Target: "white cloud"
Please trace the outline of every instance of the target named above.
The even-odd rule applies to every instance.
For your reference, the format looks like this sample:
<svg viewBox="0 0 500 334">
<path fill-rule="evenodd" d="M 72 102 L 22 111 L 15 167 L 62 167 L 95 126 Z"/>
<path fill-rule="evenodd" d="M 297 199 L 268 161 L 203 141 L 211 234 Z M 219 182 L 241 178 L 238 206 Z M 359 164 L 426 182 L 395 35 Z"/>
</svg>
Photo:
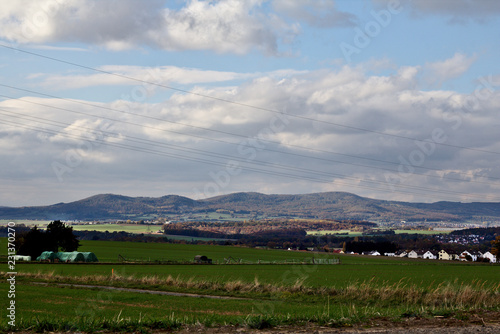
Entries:
<svg viewBox="0 0 500 334">
<path fill-rule="evenodd" d="M 8 117 L 2 114 L 0 122 L 0 159 L 6 162 L 0 173 L 0 179 L 38 180 L 57 194 L 55 186 L 103 192 L 114 192 L 132 195 L 163 195 L 170 192 L 195 197 L 195 188 L 202 189 L 224 170 L 229 160 L 238 161 L 240 167 L 263 169 L 268 172 L 294 175 L 301 180 L 243 170 L 217 189 L 221 193 L 248 190 L 282 193 L 342 190 L 389 199 L 401 199 L 401 193 L 393 193 L 385 177 L 387 171 L 378 168 L 393 168 L 395 175 L 401 158 L 408 160 L 421 149 L 414 141 L 379 134 L 370 131 L 431 140 L 435 129 L 441 129 L 445 143 L 493 151 L 500 150 L 497 110 L 500 106 L 500 93 L 497 86 L 488 99 L 478 100 L 478 107 L 472 113 L 459 106 L 470 96 L 451 91 L 417 89 L 419 67 L 401 67 L 383 75 L 374 75 L 364 66 L 352 67 L 346 66 L 336 71 L 326 70 L 296 73 L 286 71 L 260 74 L 232 87 L 218 86 L 214 83 L 196 87 L 195 92 L 215 99 L 177 92 L 163 102 L 154 104 L 117 101 L 98 105 L 132 112 L 125 114 L 55 99 L 30 98 L 30 100 L 95 115 L 91 116 L 29 104 L 19 100 L 0 101 L 0 108 L 26 115 L 55 120 L 69 124 L 60 128 L 34 120 L 23 120 L 25 125 L 57 129 L 56 133 L 39 135 L 32 131 L 2 124 Z M 476 180 L 484 183 L 448 181 L 432 170 L 417 170 L 427 175 L 406 174 L 394 188 L 411 192 L 404 198 L 423 201 L 464 199 L 458 195 L 440 193 L 444 188 L 462 194 L 482 194 L 482 199 L 469 196 L 467 200 L 491 200 L 498 192 L 498 182 L 488 180 L 485 176 L 498 177 L 498 155 L 436 145 L 430 154 L 425 153 L 420 166 L 442 170 L 448 175 Z M 101 146 L 86 138 L 68 138 L 62 134 L 84 136 L 92 129 L 98 131 L 106 124 L 114 126 L 103 130 L 109 132 Z M 53 161 L 70 166 L 71 172 L 64 173 L 61 185 L 52 168 Z M 273 112 L 227 103 L 224 99 L 289 114 L 285 116 Z M 423 194 L 413 188 L 397 188 L 401 185 L 431 189 Z M 306 170 L 300 171 L 269 165 L 273 163 Z M 86 148 L 90 142 L 91 149 L 76 156 L 70 155 Z M 311 178 L 322 179 L 323 184 L 307 180 Z M 295 155 L 288 155 L 264 149 L 284 151 Z M 292 116 L 294 115 L 323 121 L 319 122 Z M 366 180 L 381 182 L 374 185 Z M 124 145 L 130 149 L 111 146 Z M 206 164 L 208 160 L 220 165 Z"/>
<path fill-rule="evenodd" d="M 187 84 L 210 83 L 222 82 L 234 80 L 240 80 L 255 76 L 255 74 L 250 74 L 231 72 L 205 70 L 172 66 L 148 67 L 116 65 L 108 65 L 97 68 L 97 70 L 117 74 L 116 76 L 105 73 L 100 73 L 89 75 L 76 75 L 72 74 L 64 75 L 50 75 L 36 74 L 37 78 L 42 78 L 41 84 L 46 87 L 57 90 L 64 89 L 74 89 L 86 87 L 108 85 L 144 85 L 149 87 L 149 91 L 155 89 L 146 83 L 161 84 L 166 85 L 174 83 L 183 85 Z M 128 79 L 130 78 L 138 79 L 137 81 Z"/>
<path fill-rule="evenodd" d="M 424 67 L 424 79 L 427 83 L 432 85 L 434 84 L 441 85 L 442 83 L 451 79 L 457 78 L 469 70 L 470 66 L 475 62 L 477 58 L 475 55 L 468 57 L 461 53 L 457 53 L 452 57 L 443 61 L 439 61 L 431 63 L 427 63 Z"/>
<path fill-rule="evenodd" d="M 79 42 L 103 46 L 112 50 L 121 50 L 143 46 L 150 46 L 167 50 L 210 50 L 221 53 L 245 54 L 254 48 L 273 55 L 279 52 L 279 42 L 297 34 L 296 27 L 287 25 L 277 16 L 265 13 L 259 8 L 263 0 L 251 0 L 245 1 L 229 0 L 211 1 L 191 0 L 184 7 L 177 9 L 164 8 L 165 1 L 105 0 L 25 0 L 2 3 L 0 14 L 0 37 L 20 43 L 38 43 Z"/>
</svg>

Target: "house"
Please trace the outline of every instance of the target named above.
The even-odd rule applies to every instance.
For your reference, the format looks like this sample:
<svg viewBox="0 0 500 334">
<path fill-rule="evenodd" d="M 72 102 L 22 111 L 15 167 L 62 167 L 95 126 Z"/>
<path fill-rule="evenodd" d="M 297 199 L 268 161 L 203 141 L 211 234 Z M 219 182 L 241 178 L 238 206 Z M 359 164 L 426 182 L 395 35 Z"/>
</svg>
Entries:
<svg viewBox="0 0 500 334">
<path fill-rule="evenodd" d="M 408 258 L 422 258 L 424 253 L 421 251 L 415 251 L 413 250 L 408 253 Z"/>
<path fill-rule="evenodd" d="M 459 256 L 460 261 L 469 261 L 470 258 L 473 261 L 477 261 L 477 253 L 475 253 L 467 251 L 463 251 Z"/>
<path fill-rule="evenodd" d="M 441 260 L 453 260 L 457 259 L 457 255 L 454 254 L 450 252 L 448 252 L 444 250 L 440 250 L 438 254 L 438 259 Z"/>
<path fill-rule="evenodd" d="M 367 251 L 360 253 L 363 255 L 376 256 L 380 256 L 381 254 L 377 251 Z"/>
<path fill-rule="evenodd" d="M 424 253 L 422 257 L 424 258 L 422 259 L 438 259 L 438 254 L 436 252 L 432 251 L 428 251 Z"/>
<path fill-rule="evenodd" d="M 489 251 L 487 252 L 482 254 L 481 257 L 485 259 L 489 259 L 490 261 L 490 263 L 496 263 L 497 260 L 495 255 L 494 255 L 490 252 Z"/>
<path fill-rule="evenodd" d="M 405 257 L 409 254 L 405 251 L 399 251 L 395 253 L 395 256 L 398 257 Z"/>
<path fill-rule="evenodd" d="M 383 254 L 385 255 L 383 256 L 395 257 L 396 255 L 396 253 L 391 253 L 387 252 Z"/>
</svg>

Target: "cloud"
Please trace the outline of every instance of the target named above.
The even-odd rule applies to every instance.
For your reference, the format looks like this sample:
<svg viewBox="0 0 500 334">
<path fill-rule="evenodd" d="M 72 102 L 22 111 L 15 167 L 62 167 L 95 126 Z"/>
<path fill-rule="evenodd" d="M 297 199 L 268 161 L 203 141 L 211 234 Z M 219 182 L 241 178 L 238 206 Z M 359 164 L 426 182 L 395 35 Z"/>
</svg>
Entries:
<svg viewBox="0 0 500 334">
<path fill-rule="evenodd" d="M 424 69 L 424 79 L 428 84 L 433 85 L 440 85 L 444 82 L 459 77 L 469 70 L 470 66 L 477 60 L 477 56 L 475 55 L 468 57 L 464 54 L 460 53 L 457 53 L 452 57 L 443 61 L 439 61 L 425 64 Z"/>
<path fill-rule="evenodd" d="M 115 65 L 107 65 L 96 68 L 97 72 L 102 71 L 101 73 L 91 74 L 74 74 L 58 75 L 43 73 L 34 73 L 28 76 L 30 80 L 38 80 L 37 84 L 47 89 L 56 90 L 78 89 L 80 88 L 100 86 L 136 86 L 137 94 L 142 92 L 151 97 L 160 87 L 160 85 L 173 87 L 180 86 L 198 84 L 231 83 L 235 81 L 239 82 L 264 75 L 261 73 L 244 73 L 221 71 L 205 70 L 193 68 L 187 68 L 172 66 L 147 67 L 139 66 Z M 265 73 L 266 76 L 273 77 L 286 77 L 305 72 L 296 70 L 285 69 Z"/>
<path fill-rule="evenodd" d="M 498 17 L 500 14 L 500 2 L 493 0 L 484 0 L 480 1 L 468 0 L 442 0 L 438 1 L 430 0 L 421 0 L 417 1 L 409 0 L 400 0 L 404 8 L 411 8 L 412 14 L 417 17 L 425 15 L 438 15 L 448 17 L 450 23 L 465 23 L 472 19 L 479 22 L 483 22 L 494 17 Z M 377 0 L 375 2 L 383 2 Z"/>
<path fill-rule="evenodd" d="M 64 1 L 46 0 L 25 0 L 2 4 L 0 15 L 0 37 L 19 43 L 43 43 L 76 42 L 102 46 L 112 50 L 121 50 L 146 46 L 174 51 L 191 50 L 209 50 L 221 53 L 243 54 L 255 49 L 271 54 L 278 54 L 280 42 L 295 35 L 297 31 L 296 27 L 288 25 L 275 15 L 264 13 L 260 8 L 261 0 L 238 1 L 234 0 L 208 1 L 192 0 L 179 9 L 164 8 L 165 1 L 153 0 L 144 2 L 132 0 L 68 0 Z"/>
<path fill-rule="evenodd" d="M 182 85 L 190 84 L 211 83 L 247 79 L 256 75 L 252 74 L 205 70 L 172 66 L 146 67 L 139 66 L 113 65 L 108 65 L 97 68 L 98 71 L 108 72 L 88 75 L 77 75 L 73 74 L 63 75 L 57 75 L 36 73 L 36 77 L 42 80 L 41 85 L 58 90 L 83 88 L 84 87 L 118 85 L 142 85 L 147 86 L 148 90 L 152 90 L 156 87 L 143 82 L 166 85 L 174 83 Z M 115 73 L 115 76 L 107 73 Z M 131 80 L 128 78 L 133 78 L 138 80 Z"/>
<path fill-rule="evenodd" d="M 229 87 L 212 82 L 198 85 L 193 91 L 199 95 L 176 92 L 160 103 L 116 101 L 98 105 L 127 112 L 117 112 L 62 100 L 30 97 L 1 101 L 0 108 L 15 114 L 13 119 L 0 110 L 0 159 L 5 162 L 0 174 L 0 180 L 27 180 L 51 193 L 51 197 L 67 201 L 68 193 L 58 193 L 58 189 L 80 189 L 85 193 L 107 192 L 155 196 L 175 193 L 191 197 L 245 190 L 263 191 L 271 193 L 329 191 L 341 190 L 388 199 L 431 201 L 440 200 L 498 200 L 499 182 L 488 177 L 498 178 L 499 155 L 483 152 L 500 150 L 498 111 L 500 107 L 500 87 L 492 80 L 493 89 L 487 97 L 435 89 L 419 90 L 419 73 L 425 69 L 418 67 L 399 67 L 375 76 L 367 66 L 345 66 L 337 70 L 328 69 L 295 73 L 262 73 Z M 442 63 L 457 65 L 468 61 L 463 56 L 456 55 Z M 239 172 L 227 178 L 227 165 L 232 161 L 237 163 Z M 24 99 L 80 112 L 76 113 L 27 103 Z M 477 148 L 470 150 L 436 144 L 436 132 L 445 144 Z M 56 120 L 67 124 L 61 127 L 44 123 L 40 119 Z M 434 140 L 434 145 L 417 142 L 402 137 Z M 68 167 L 60 172 L 60 180 L 53 168 L 54 163 Z M 442 175 L 481 183 L 450 181 Z M 33 129 L 3 123 L 7 120 L 16 121 Z M 41 133 L 34 131 L 34 127 L 42 127 L 53 132 Z M 476 102 L 473 111 L 467 109 L 472 98 Z M 388 181 L 387 174 L 395 176 L 397 181 Z M 3 196 L 1 204 L 8 203 L 9 199 Z M 20 115 L 38 117 L 17 119 Z M 96 140 L 96 132 L 101 134 L 102 140 Z M 392 134 L 401 137 L 385 136 L 380 133 Z M 409 194 L 393 192 L 393 188 Z M 223 100 L 238 101 L 236 105 Z M 412 166 L 402 161 L 414 161 Z"/>
<path fill-rule="evenodd" d="M 334 1 L 330 0 L 297 0 L 293 1 L 283 0 L 273 0 L 273 6 L 276 11 L 299 21 L 304 22 L 311 26 L 323 28 L 337 27 L 354 26 L 356 19 L 355 15 L 337 10 Z"/>
</svg>

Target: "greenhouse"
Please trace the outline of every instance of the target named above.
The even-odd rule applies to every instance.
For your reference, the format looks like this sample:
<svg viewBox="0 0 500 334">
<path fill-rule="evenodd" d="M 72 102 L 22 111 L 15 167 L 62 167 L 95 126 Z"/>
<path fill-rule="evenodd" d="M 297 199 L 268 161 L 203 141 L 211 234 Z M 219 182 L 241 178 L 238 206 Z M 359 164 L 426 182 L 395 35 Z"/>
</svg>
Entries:
<svg viewBox="0 0 500 334">
<path fill-rule="evenodd" d="M 39 261 L 51 261 L 51 262 L 55 260 L 56 259 L 56 255 L 54 252 L 50 251 L 45 251 L 39 256 L 38 256 L 36 260 Z"/>
<path fill-rule="evenodd" d="M 85 260 L 83 261 L 88 262 L 98 262 L 98 260 L 95 254 L 91 252 L 82 252 L 83 255 Z"/>
<path fill-rule="evenodd" d="M 60 252 L 56 253 L 56 257 L 59 261 L 60 262 L 85 262 L 85 258 L 81 252 L 73 251 L 75 252 Z"/>
<path fill-rule="evenodd" d="M 95 254 L 91 252 L 76 252 L 78 251 L 70 252 L 57 252 L 57 253 L 49 251 L 45 251 L 35 260 L 39 261 L 62 262 L 67 262 L 71 263 L 80 262 L 99 262 Z"/>
</svg>

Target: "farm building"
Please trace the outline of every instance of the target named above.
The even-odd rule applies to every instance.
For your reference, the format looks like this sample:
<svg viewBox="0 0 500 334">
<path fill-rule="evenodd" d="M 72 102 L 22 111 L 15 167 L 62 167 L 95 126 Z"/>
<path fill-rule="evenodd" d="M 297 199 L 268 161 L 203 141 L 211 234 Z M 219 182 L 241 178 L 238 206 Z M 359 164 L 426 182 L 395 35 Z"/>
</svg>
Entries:
<svg viewBox="0 0 500 334">
<path fill-rule="evenodd" d="M 31 260 L 31 256 L 15 255 L 14 258 L 15 261 L 23 261 L 30 262 Z"/>
<path fill-rule="evenodd" d="M 212 264 L 212 259 L 208 259 L 207 256 L 197 255 L 194 257 L 194 261 L 195 263 L 206 264 Z"/>
</svg>

